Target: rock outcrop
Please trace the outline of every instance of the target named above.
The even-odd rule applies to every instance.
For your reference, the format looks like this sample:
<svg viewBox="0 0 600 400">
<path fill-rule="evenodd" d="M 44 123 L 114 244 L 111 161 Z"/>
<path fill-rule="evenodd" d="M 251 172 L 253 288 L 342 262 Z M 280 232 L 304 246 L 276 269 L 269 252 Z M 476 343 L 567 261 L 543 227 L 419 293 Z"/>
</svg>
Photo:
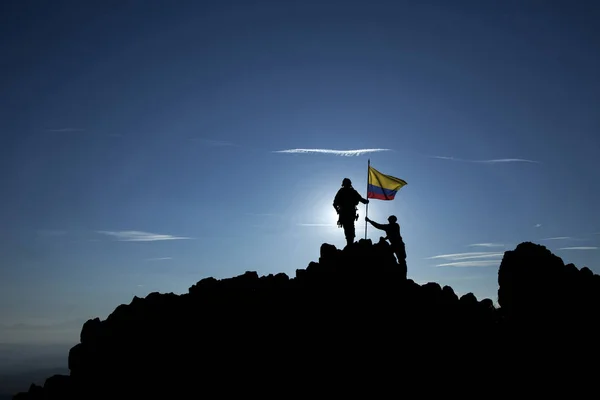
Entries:
<svg viewBox="0 0 600 400">
<path fill-rule="evenodd" d="M 34 386 L 14 399 L 125 399 L 248 396 L 375 396 L 379 393 L 424 392 L 428 394 L 501 395 L 535 389 L 535 393 L 551 393 L 574 379 L 582 383 L 581 369 L 572 378 L 564 363 L 586 362 L 599 354 L 595 336 L 598 316 L 600 276 L 564 263 L 542 246 L 524 242 L 506 253 L 499 270 L 499 309 L 488 299 L 478 300 L 471 292 L 459 298 L 450 287 L 434 283 L 416 284 L 400 269 L 388 244 L 363 240 L 342 250 L 328 244 L 322 244 L 320 258 L 291 278 L 284 274 L 261 276 L 254 272 L 227 279 L 205 278 L 194 285 L 183 295 L 152 293 L 145 298 L 134 297 L 130 304 L 118 306 L 105 320 L 91 319 L 84 324 L 79 342 L 69 353 L 70 376 L 50 376 L 43 387 Z M 574 343 L 576 337 L 587 341 Z"/>
</svg>

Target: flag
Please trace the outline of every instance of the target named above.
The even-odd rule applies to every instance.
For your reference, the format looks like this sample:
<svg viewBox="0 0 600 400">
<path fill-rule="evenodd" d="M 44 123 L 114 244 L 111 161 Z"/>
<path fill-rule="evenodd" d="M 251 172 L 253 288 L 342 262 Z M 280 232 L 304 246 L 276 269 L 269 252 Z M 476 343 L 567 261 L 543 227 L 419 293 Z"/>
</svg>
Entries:
<svg viewBox="0 0 600 400">
<path fill-rule="evenodd" d="M 388 175 L 383 174 L 369 165 L 368 181 L 367 198 L 379 199 L 380 200 L 393 200 L 398 190 L 407 184 L 407 182 L 401 179 Z"/>
</svg>

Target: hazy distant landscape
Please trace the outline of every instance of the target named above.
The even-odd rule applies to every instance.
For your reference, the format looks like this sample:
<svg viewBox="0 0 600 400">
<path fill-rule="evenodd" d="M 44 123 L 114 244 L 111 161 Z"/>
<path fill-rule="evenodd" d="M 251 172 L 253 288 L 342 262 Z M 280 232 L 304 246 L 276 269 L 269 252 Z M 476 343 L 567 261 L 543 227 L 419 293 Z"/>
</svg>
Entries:
<svg viewBox="0 0 600 400">
<path fill-rule="evenodd" d="M 26 344 L 0 343 L 0 400 L 11 399 L 13 395 L 17 392 L 25 390 L 33 383 L 42 385 L 47 377 L 56 374 L 68 374 L 68 369 L 67 365 L 68 357 L 68 351 L 73 344 Z"/>
<path fill-rule="evenodd" d="M 0 373 L 0 400 L 12 399 L 13 395 L 18 392 L 25 390 L 33 383 L 42 386 L 47 378 L 50 376 L 58 374 L 68 374 L 68 369 L 65 365 L 64 367 L 48 368 L 25 370 L 21 372 L 11 373 Z"/>
</svg>

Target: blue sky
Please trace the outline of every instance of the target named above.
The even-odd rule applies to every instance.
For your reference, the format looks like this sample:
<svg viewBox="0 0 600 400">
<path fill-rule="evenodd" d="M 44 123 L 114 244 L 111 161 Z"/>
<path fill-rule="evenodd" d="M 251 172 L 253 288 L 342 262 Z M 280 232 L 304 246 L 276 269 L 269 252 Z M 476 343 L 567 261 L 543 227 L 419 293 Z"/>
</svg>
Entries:
<svg viewBox="0 0 600 400">
<path fill-rule="evenodd" d="M 7 1 L 0 4 L 0 183 L 2 205 L 0 209 L 0 342 L 76 342 L 82 321 L 97 316 L 105 318 L 116 306 L 153 291 L 182 293 L 203 277 L 225 278 L 253 269 L 261 275 L 285 271 L 289 276 L 318 258 L 322 242 L 344 246 L 344 232 L 336 227 L 332 200 L 344 177 L 349 177 L 362 195 L 366 196 L 367 160 L 378 170 L 408 181 L 393 201 L 370 201 L 369 217 L 383 223 L 389 214 L 397 214 L 407 248 L 408 276 L 420 283 L 433 281 L 452 286 L 457 293 L 497 299 L 497 268 L 504 253 L 523 241 L 541 242 L 566 261 L 600 272 L 599 108 L 600 104 L 599 8 L 594 2 L 522 1 L 489 2 L 475 1 L 317 1 L 121 2 Z M 364 208 L 361 204 L 357 233 L 364 236 Z M 370 226 L 368 236 L 376 241 L 382 234 Z M 326 152 L 302 152 L 294 149 L 320 149 Z"/>
</svg>

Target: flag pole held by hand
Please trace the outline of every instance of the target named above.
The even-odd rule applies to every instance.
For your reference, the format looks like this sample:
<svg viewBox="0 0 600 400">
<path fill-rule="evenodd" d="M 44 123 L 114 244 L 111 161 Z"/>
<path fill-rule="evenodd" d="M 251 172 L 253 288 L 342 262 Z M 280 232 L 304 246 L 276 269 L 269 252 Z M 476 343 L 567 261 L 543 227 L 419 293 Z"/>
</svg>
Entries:
<svg viewBox="0 0 600 400">
<path fill-rule="evenodd" d="M 366 219 L 368 218 L 368 209 L 369 203 L 366 204 L 365 219 L 365 241 L 367 238 L 367 230 L 368 224 Z M 368 201 L 369 178 L 370 159 L 368 159 L 367 179 L 367 192 L 366 197 Z"/>
</svg>

